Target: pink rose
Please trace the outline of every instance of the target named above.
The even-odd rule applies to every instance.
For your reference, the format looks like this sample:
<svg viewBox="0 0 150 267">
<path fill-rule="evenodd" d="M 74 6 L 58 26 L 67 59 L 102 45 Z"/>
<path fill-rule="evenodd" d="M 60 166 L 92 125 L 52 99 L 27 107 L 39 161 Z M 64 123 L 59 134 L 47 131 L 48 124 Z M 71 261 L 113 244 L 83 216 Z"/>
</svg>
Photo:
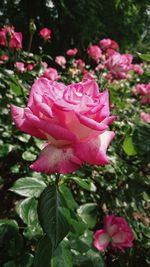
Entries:
<svg viewBox="0 0 150 267">
<path fill-rule="evenodd" d="M 67 50 L 66 54 L 69 56 L 74 56 L 78 53 L 78 49 L 76 48 L 71 49 Z"/>
<path fill-rule="evenodd" d="M 135 87 L 133 92 L 136 94 L 145 95 L 148 93 L 147 86 L 146 84 L 137 84 Z"/>
<path fill-rule="evenodd" d="M 99 46 L 103 49 L 105 50 L 109 48 L 111 49 L 115 49 L 114 50 L 119 48 L 118 44 L 113 40 L 112 40 L 108 38 L 107 39 L 103 39 L 99 42 Z"/>
<path fill-rule="evenodd" d="M 35 64 L 27 64 L 26 66 L 26 70 L 29 71 L 31 71 L 35 66 Z"/>
<path fill-rule="evenodd" d="M 107 58 L 117 53 L 116 50 L 112 49 L 113 48 L 108 48 L 106 51 L 106 58 Z"/>
<path fill-rule="evenodd" d="M 19 62 L 19 61 L 15 63 L 15 68 L 16 66 L 17 71 L 21 73 L 25 71 L 25 64 L 23 62 Z"/>
<path fill-rule="evenodd" d="M 141 112 L 140 117 L 144 122 L 149 123 L 150 123 L 150 114 L 149 114 L 145 112 Z"/>
<path fill-rule="evenodd" d="M 83 70 L 85 66 L 85 62 L 81 59 L 78 59 L 75 61 L 75 65 L 78 69 Z"/>
<path fill-rule="evenodd" d="M 132 64 L 131 64 L 133 59 L 132 55 L 128 54 L 121 54 L 116 52 L 116 53 L 111 56 L 105 61 L 105 65 L 106 67 L 110 72 L 116 79 L 126 79 L 128 71 L 132 68 Z"/>
<path fill-rule="evenodd" d="M 107 147 L 114 137 L 114 132 L 108 130 L 108 125 L 115 119 L 114 116 L 110 117 L 109 108 L 109 98 L 108 91 L 101 92 L 100 94 L 98 86 L 94 80 L 86 80 L 88 81 L 72 84 L 67 86 L 62 83 L 55 82 L 42 77 L 35 81 L 32 87 L 27 107 L 26 108 L 22 108 L 11 105 L 11 109 L 12 117 L 17 127 L 21 130 L 35 137 L 47 140 L 43 149 L 39 157 L 30 167 L 36 171 L 46 173 L 70 173 L 76 170 L 84 163 L 102 165 L 108 164 L 108 158 L 106 154 Z"/>
<path fill-rule="evenodd" d="M 140 65 L 136 64 L 132 64 L 132 70 L 139 75 L 142 75 L 144 73 L 143 69 Z"/>
<path fill-rule="evenodd" d="M 18 48 L 22 48 L 22 33 L 20 32 L 16 32 L 14 31 L 14 27 L 3 27 L 0 32 L 0 45 L 16 49 Z"/>
<path fill-rule="evenodd" d="M 44 77 L 50 80 L 54 81 L 60 79 L 60 75 L 58 75 L 58 73 L 56 69 L 54 68 L 47 68 L 44 72 L 42 76 L 43 77 Z"/>
<path fill-rule="evenodd" d="M 48 28 L 42 28 L 39 33 L 42 38 L 46 41 L 50 39 L 51 38 L 52 30 Z"/>
<path fill-rule="evenodd" d="M 132 91 L 135 95 L 139 95 L 138 94 L 140 95 L 141 103 L 144 104 L 149 104 L 150 102 L 150 83 L 146 84 L 137 84 Z"/>
<path fill-rule="evenodd" d="M 117 249 L 124 251 L 124 248 L 131 247 L 133 246 L 134 235 L 130 227 L 127 223 L 124 218 L 120 217 L 116 217 L 115 215 L 109 215 L 104 218 L 104 229 L 97 230 L 94 235 L 94 246 L 100 251 L 105 251 L 109 243 L 111 243 L 112 248 Z"/>
<path fill-rule="evenodd" d="M 9 56 L 5 54 L 4 54 L 0 56 L 0 64 L 4 64 L 5 62 L 9 60 Z"/>
<path fill-rule="evenodd" d="M 66 68 L 66 58 L 63 56 L 58 56 L 55 58 L 55 62 L 59 65 L 64 69 Z"/>
<path fill-rule="evenodd" d="M 95 45 L 91 45 L 87 50 L 88 55 L 95 61 L 97 62 L 95 63 L 99 63 L 99 61 L 102 55 L 102 52 L 100 48 L 98 47 L 100 46 Z"/>
</svg>

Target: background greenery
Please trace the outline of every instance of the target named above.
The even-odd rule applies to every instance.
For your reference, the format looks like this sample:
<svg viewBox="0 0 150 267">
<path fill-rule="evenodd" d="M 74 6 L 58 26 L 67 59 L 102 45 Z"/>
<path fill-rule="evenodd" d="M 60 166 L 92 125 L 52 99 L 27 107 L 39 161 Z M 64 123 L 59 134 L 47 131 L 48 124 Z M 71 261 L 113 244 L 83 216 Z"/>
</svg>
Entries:
<svg viewBox="0 0 150 267">
<path fill-rule="evenodd" d="M 53 31 L 51 46 L 47 46 L 47 51 L 53 54 L 59 54 L 63 52 L 71 46 L 76 46 L 82 50 L 86 48 L 90 42 L 95 42 L 105 37 L 112 38 L 118 42 L 122 50 L 127 49 L 133 49 L 137 48 L 138 51 L 143 52 L 149 50 L 150 44 L 150 5 L 149 0 L 101 0 L 37 0 L 1 0 L 0 26 L 3 26 L 8 20 L 16 27 L 18 31 L 22 31 L 24 34 L 24 46 L 26 49 L 29 37 L 29 32 L 28 27 L 30 19 L 34 19 L 37 26 L 37 31 L 43 27 L 50 27 Z M 37 48 L 39 44 L 39 38 L 37 34 L 34 41 L 33 51 L 37 53 Z"/>
</svg>

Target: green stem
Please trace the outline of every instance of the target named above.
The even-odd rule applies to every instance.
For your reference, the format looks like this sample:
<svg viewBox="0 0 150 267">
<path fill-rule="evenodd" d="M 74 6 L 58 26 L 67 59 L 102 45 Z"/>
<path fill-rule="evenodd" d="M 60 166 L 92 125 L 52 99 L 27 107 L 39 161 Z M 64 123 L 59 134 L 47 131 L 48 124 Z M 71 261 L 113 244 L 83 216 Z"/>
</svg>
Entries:
<svg viewBox="0 0 150 267">
<path fill-rule="evenodd" d="M 56 175 L 56 179 L 55 184 L 58 185 L 59 180 L 60 176 L 61 175 L 57 173 Z"/>
<path fill-rule="evenodd" d="M 30 35 L 28 47 L 28 52 L 30 52 L 32 44 L 33 37 L 33 33 L 30 34 Z"/>
</svg>

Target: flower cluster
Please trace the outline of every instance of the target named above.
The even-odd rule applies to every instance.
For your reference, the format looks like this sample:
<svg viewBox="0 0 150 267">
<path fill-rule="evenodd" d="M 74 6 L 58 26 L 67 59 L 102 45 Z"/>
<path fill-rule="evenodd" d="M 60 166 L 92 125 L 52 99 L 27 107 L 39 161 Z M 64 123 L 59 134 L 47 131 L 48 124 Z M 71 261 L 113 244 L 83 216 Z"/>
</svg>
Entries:
<svg viewBox="0 0 150 267">
<path fill-rule="evenodd" d="M 31 64 L 18 61 L 15 63 L 15 66 L 18 72 L 23 73 L 21 72 L 30 71 L 35 67 L 35 64 Z"/>
</svg>

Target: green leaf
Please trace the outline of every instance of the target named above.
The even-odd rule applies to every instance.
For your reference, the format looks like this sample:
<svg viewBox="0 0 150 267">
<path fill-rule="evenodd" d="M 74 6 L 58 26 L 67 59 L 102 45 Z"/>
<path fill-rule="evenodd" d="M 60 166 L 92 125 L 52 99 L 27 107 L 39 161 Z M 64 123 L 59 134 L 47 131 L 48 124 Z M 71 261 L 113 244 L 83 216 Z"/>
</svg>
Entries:
<svg viewBox="0 0 150 267">
<path fill-rule="evenodd" d="M 27 161 L 34 161 L 35 160 L 37 156 L 31 152 L 30 151 L 26 151 L 22 154 L 22 158 Z"/>
<path fill-rule="evenodd" d="M 71 190 L 66 186 L 64 184 L 59 187 L 59 188 L 66 202 L 69 209 L 71 210 L 75 210 L 78 206 L 77 202 L 74 200 Z"/>
<path fill-rule="evenodd" d="M 8 155 L 10 153 L 14 147 L 13 145 L 9 144 L 0 144 L 0 157 L 4 157 Z"/>
<path fill-rule="evenodd" d="M 31 267 L 33 262 L 33 255 L 31 254 L 27 253 L 23 255 L 19 261 L 20 266 L 23 267 Z"/>
<path fill-rule="evenodd" d="M 90 179 L 82 179 L 78 177 L 70 177 L 70 179 L 74 181 L 82 188 L 88 191 L 92 191 L 95 192 L 96 191 L 96 187 L 95 186 Z"/>
<path fill-rule="evenodd" d="M 57 187 L 58 186 L 52 185 L 51 186 L 46 188 L 41 195 L 39 199 L 38 208 L 38 213 L 40 222 L 43 229 L 46 234 L 47 234 L 51 241 L 53 249 L 55 249 L 62 239 L 66 236 L 69 231 L 69 225 L 66 219 L 62 213 L 60 208 L 65 208 L 65 202 L 62 195 L 59 191 Z"/>
<path fill-rule="evenodd" d="M 10 85 L 10 87 L 14 93 L 18 96 L 22 95 L 22 91 L 20 86 L 12 82 L 8 85 Z"/>
<path fill-rule="evenodd" d="M 138 53 L 139 57 L 145 61 L 150 62 L 150 54 L 142 54 Z"/>
<path fill-rule="evenodd" d="M 18 214 L 25 224 L 27 224 L 28 229 L 25 230 L 25 235 L 29 236 L 30 237 L 37 235 L 38 235 L 42 234 L 42 230 L 39 224 L 38 216 L 37 211 L 37 200 L 34 198 L 27 198 L 19 203 L 16 208 Z"/>
<path fill-rule="evenodd" d="M 102 257 L 99 252 L 94 252 L 96 251 L 91 249 L 87 252 L 82 254 L 78 253 L 75 253 L 73 258 L 74 260 L 75 266 L 79 266 L 86 267 L 88 266 L 93 267 L 105 267 L 105 264 Z"/>
<path fill-rule="evenodd" d="M 10 261 L 6 263 L 2 266 L 5 267 L 16 267 L 16 265 L 15 261 Z"/>
<path fill-rule="evenodd" d="M 11 226 L 15 228 L 17 231 L 19 229 L 18 226 L 17 222 L 14 220 L 5 219 L 1 219 L 0 222 L 0 226 L 5 225 Z"/>
<path fill-rule="evenodd" d="M 96 209 L 97 205 L 94 203 L 87 203 L 79 207 L 77 211 L 79 215 L 82 219 L 87 225 L 88 228 L 93 228 L 95 226 L 96 222 Z"/>
<path fill-rule="evenodd" d="M 17 228 L 16 227 L 16 223 L 14 226 L 14 223 L 8 224 L 8 223 L 6 224 L 2 224 L 0 227 L 0 238 L 1 256 L 1 260 L 5 262 L 11 260 L 16 259 L 16 258 L 21 256 L 24 250 L 24 242 L 22 237 L 19 233 Z"/>
<path fill-rule="evenodd" d="M 33 198 L 28 198 L 24 200 L 19 203 L 16 208 L 18 214 L 25 224 L 31 225 L 34 224 L 35 221 L 37 221 L 37 211 L 36 213 L 37 207 L 37 200 Z"/>
<path fill-rule="evenodd" d="M 146 124 L 139 124 L 135 129 L 133 133 L 133 143 L 135 148 L 138 153 L 139 154 L 147 156 L 149 159 L 150 157 L 150 125 Z"/>
<path fill-rule="evenodd" d="M 44 189 L 45 189 L 46 185 L 42 180 L 36 178 L 28 177 L 24 177 L 26 178 L 21 178 L 16 181 L 13 185 L 10 190 L 22 196 L 29 197 L 38 197 Z"/>
<path fill-rule="evenodd" d="M 95 252 L 94 250 L 90 249 L 87 254 L 87 257 L 89 261 L 90 262 L 92 263 L 88 266 L 97 267 L 104 267 L 105 265 L 105 264 L 102 257 L 99 252 Z"/>
<path fill-rule="evenodd" d="M 144 226 L 143 228 L 142 226 L 142 233 L 148 238 L 150 238 L 150 229 L 148 227 Z"/>
<path fill-rule="evenodd" d="M 65 245 L 65 242 L 62 242 L 57 248 L 55 252 L 54 257 L 52 259 L 52 266 L 55 267 L 73 267 L 72 259 L 72 255 L 70 249 L 70 248 Z"/>
<path fill-rule="evenodd" d="M 51 262 L 52 251 L 52 247 L 50 239 L 46 236 L 39 242 L 39 244 L 37 250 L 35 254 L 33 266 L 36 267 L 51 267 L 50 261 Z"/>
<path fill-rule="evenodd" d="M 124 141 L 123 144 L 123 149 L 128 156 L 133 156 L 137 154 L 137 153 L 133 145 L 132 137 L 128 136 L 127 136 Z"/>
<path fill-rule="evenodd" d="M 91 247 L 91 245 L 93 241 L 93 231 L 87 230 L 77 239 L 77 238 L 75 239 L 71 238 L 70 243 L 71 243 L 71 247 L 72 249 L 77 251 L 81 253 L 84 253 L 88 251 Z"/>
</svg>

